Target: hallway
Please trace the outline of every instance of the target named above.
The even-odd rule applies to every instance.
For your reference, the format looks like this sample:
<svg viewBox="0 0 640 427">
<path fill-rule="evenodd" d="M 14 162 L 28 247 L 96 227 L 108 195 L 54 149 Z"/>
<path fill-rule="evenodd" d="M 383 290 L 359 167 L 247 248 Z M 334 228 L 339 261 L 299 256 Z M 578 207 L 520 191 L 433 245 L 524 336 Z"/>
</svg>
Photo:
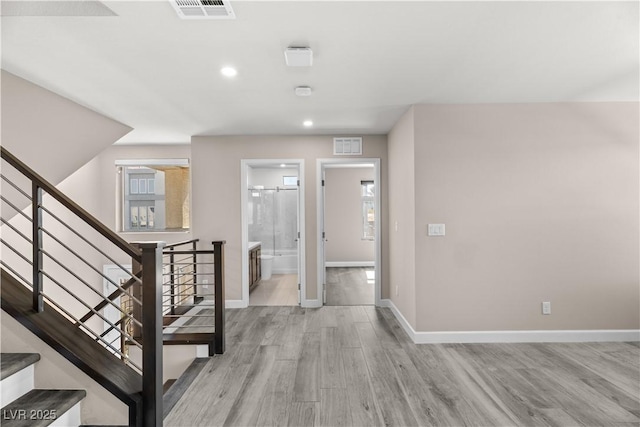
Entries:
<svg viewBox="0 0 640 427">
<path fill-rule="evenodd" d="M 636 425 L 640 420 L 640 349 L 637 343 L 477 344 L 417 345 L 411 342 L 389 309 L 369 306 L 325 307 L 318 309 L 270 306 L 227 310 L 227 352 L 210 360 L 165 420 L 165 426 L 329 426 L 426 425 L 449 426 L 472 425 Z"/>
<path fill-rule="evenodd" d="M 375 272 L 373 267 L 331 267 L 326 269 L 326 305 L 331 306 L 366 305 L 375 305 Z"/>
</svg>

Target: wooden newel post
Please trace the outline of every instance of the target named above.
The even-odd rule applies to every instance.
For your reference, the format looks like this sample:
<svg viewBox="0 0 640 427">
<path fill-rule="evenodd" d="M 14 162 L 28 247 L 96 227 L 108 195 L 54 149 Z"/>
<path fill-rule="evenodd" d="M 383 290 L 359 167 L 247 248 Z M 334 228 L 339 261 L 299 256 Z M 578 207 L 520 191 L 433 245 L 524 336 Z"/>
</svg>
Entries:
<svg viewBox="0 0 640 427">
<path fill-rule="evenodd" d="M 142 395 L 142 425 L 146 427 L 163 426 L 163 356 L 162 321 L 162 254 L 165 242 L 141 242 L 132 244 L 141 250 L 142 282 L 142 344 L 143 348 L 142 367 L 143 386 Z"/>
<path fill-rule="evenodd" d="M 214 350 L 216 354 L 223 354 L 225 351 L 225 290 L 224 267 L 224 246 L 227 241 L 212 241 L 214 248 L 214 289 L 215 293 L 214 298 L 215 329 L 214 342 Z"/>
</svg>

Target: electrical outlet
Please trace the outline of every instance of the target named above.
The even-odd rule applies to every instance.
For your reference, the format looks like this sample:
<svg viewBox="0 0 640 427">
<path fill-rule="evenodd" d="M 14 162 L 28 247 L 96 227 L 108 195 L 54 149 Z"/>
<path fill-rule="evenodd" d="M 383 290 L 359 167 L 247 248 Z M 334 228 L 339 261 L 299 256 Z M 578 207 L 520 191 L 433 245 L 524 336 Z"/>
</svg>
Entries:
<svg viewBox="0 0 640 427">
<path fill-rule="evenodd" d="M 208 289 L 208 283 L 209 283 L 208 279 L 203 279 L 202 281 L 202 285 L 203 289 Z"/>
<path fill-rule="evenodd" d="M 396 297 L 397 296 L 399 296 L 399 285 L 396 285 L 395 290 Z"/>
<path fill-rule="evenodd" d="M 542 314 L 545 315 L 550 315 L 551 313 L 551 302 L 542 302 Z"/>
</svg>

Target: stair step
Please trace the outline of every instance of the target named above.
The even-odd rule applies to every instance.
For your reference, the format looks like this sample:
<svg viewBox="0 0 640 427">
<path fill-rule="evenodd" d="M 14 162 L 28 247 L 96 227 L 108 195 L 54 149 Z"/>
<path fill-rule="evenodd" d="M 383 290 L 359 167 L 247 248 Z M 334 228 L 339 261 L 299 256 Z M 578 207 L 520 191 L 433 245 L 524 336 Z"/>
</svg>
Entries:
<svg viewBox="0 0 640 427">
<path fill-rule="evenodd" d="M 0 363 L 1 379 L 0 386 L 1 390 L 0 397 L 0 407 L 4 406 L 16 399 L 27 393 L 34 388 L 35 369 L 34 365 L 40 358 L 40 354 L 30 353 L 2 353 L 0 356 Z"/>
<path fill-rule="evenodd" d="M 136 407 L 141 401 L 140 393 L 142 389 L 142 377 L 136 372 L 111 353 L 104 351 L 104 348 L 81 329 L 71 324 L 67 318 L 46 302 L 43 312 L 37 313 L 33 312 L 32 292 L 3 269 L 0 269 L 2 284 L 1 301 L 2 309 L 17 320 L 28 329 L 130 407 Z"/>
<path fill-rule="evenodd" d="M 188 388 L 208 364 L 210 358 L 196 358 L 187 369 L 165 392 L 163 396 L 163 404 L 164 418 L 168 415 L 175 405 L 182 397 Z"/>
<path fill-rule="evenodd" d="M 213 343 L 215 337 L 215 333 L 163 333 L 163 345 L 173 345 L 196 344 L 209 344 Z"/>
<path fill-rule="evenodd" d="M 40 360 L 40 355 L 36 353 L 0 353 L 0 380 L 3 380 Z"/>
<path fill-rule="evenodd" d="M 26 394 L 2 408 L 1 419 L 1 423 L 3 427 L 36 427 L 52 425 L 63 425 L 68 426 L 73 425 L 74 420 L 68 420 L 64 418 L 65 415 L 70 416 L 66 413 L 86 396 L 85 390 L 45 390 L 35 389 Z M 79 425 L 79 406 L 78 409 L 76 425 Z"/>
</svg>

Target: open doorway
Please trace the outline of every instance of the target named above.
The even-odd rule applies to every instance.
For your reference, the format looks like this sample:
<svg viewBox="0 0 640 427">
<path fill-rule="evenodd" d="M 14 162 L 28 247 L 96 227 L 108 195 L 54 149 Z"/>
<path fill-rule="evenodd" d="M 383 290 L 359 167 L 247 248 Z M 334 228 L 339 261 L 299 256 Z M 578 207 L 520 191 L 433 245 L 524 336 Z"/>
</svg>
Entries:
<svg viewBox="0 0 640 427">
<path fill-rule="evenodd" d="M 379 159 L 334 159 L 319 161 L 320 186 L 319 191 L 319 266 L 319 279 L 322 285 L 323 303 L 327 305 L 378 305 L 380 298 L 380 285 L 379 198 L 377 188 L 379 181 Z"/>
<path fill-rule="evenodd" d="M 245 160 L 242 165 L 245 176 L 243 188 L 243 299 L 247 305 L 299 305 L 301 300 L 301 235 L 300 228 L 301 206 L 301 192 L 300 188 L 301 165 L 300 161 L 284 160 Z"/>
</svg>

